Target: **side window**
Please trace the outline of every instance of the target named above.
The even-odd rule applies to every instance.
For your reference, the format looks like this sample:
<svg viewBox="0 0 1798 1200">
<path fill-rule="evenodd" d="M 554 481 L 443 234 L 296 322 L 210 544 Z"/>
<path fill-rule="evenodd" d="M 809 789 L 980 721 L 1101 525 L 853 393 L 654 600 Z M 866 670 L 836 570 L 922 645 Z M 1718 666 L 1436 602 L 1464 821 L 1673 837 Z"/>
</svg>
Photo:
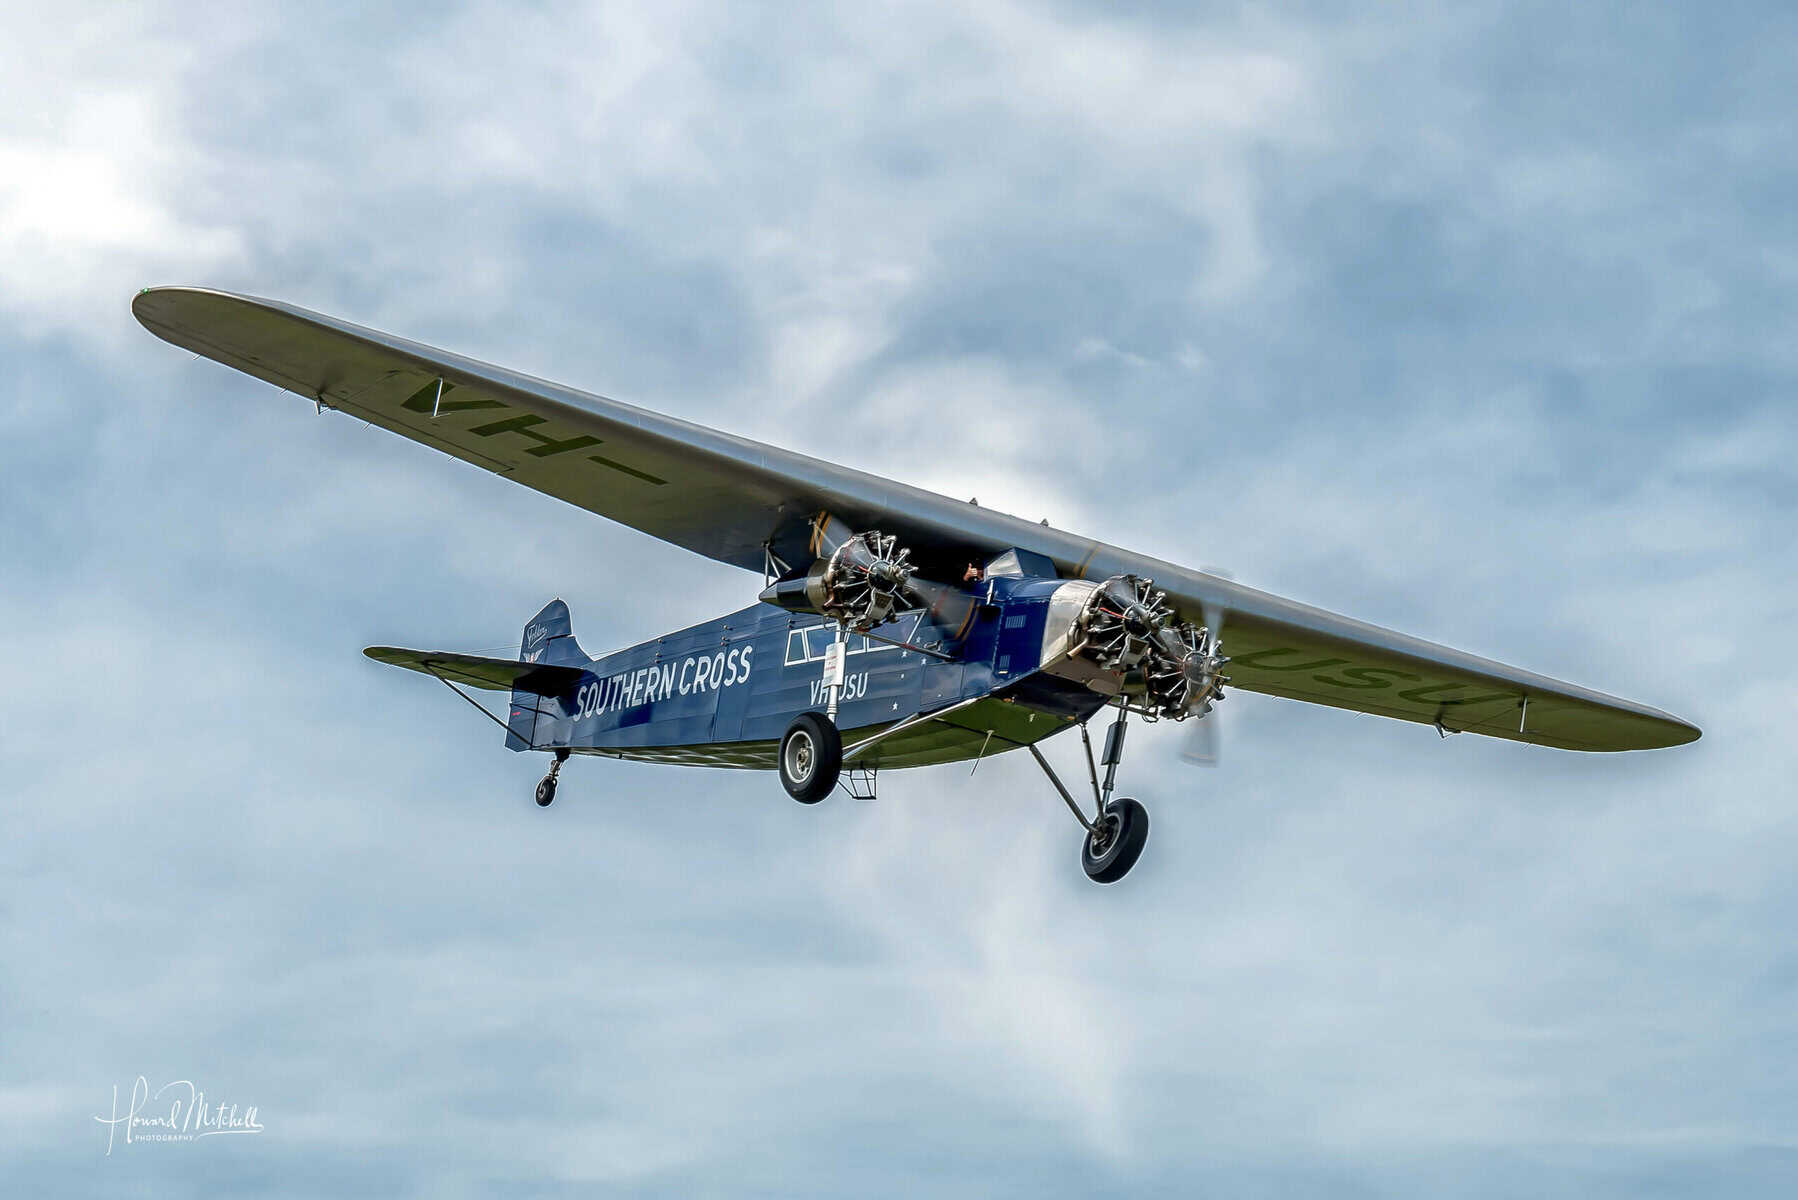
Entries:
<svg viewBox="0 0 1798 1200">
<path fill-rule="evenodd" d="M 785 657 L 785 665 L 793 665 L 803 663 L 807 659 L 805 631 L 796 629 L 789 632 Z"/>
<path fill-rule="evenodd" d="M 820 626 L 805 630 L 809 652 L 807 656 L 809 660 L 820 660 L 824 657 L 826 649 L 834 640 L 834 629 Z"/>
</svg>

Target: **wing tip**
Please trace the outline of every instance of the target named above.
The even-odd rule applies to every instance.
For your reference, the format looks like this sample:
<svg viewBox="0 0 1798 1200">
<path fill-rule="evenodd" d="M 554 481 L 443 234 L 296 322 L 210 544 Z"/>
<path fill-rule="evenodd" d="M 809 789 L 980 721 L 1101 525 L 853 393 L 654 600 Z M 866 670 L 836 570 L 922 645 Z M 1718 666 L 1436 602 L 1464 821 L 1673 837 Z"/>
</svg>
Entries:
<svg viewBox="0 0 1798 1200">
<path fill-rule="evenodd" d="M 1602 749 L 1623 751 L 1665 749 L 1689 744 L 1703 737 L 1703 731 L 1693 723 L 1659 710 L 1648 710 L 1635 713 L 1637 720 L 1634 727 L 1634 735 L 1600 747 Z"/>
<path fill-rule="evenodd" d="M 203 295 L 228 295 L 213 290 L 189 285 L 156 285 L 142 288 L 135 293 L 131 302 L 132 315 L 147 331 L 169 341 L 170 318 L 174 310 L 184 300 Z"/>
<path fill-rule="evenodd" d="M 1674 727 L 1672 739 L 1665 744 L 1671 746 L 1685 745 L 1699 740 L 1704 736 L 1701 728 L 1690 722 L 1670 715 L 1665 718 L 1668 723 Z"/>
<path fill-rule="evenodd" d="M 1622 736 L 1602 749 L 1629 751 L 1666 749 L 1689 744 L 1703 737 L 1703 731 L 1696 725 L 1664 711 L 1644 707 L 1635 713 L 1636 721 L 1632 723 L 1627 736 Z"/>
<path fill-rule="evenodd" d="M 270 303 L 255 297 L 198 285 L 171 284 L 147 286 L 139 289 L 132 297 L 131 308 L 133 316 L 149 331 L 166 340 L 165 330 L 171 330 L 172 322 L 185 307 L 196 303 L 223 302 L 229 305 L 259 306 L 268 307 Z"/>
</svg>

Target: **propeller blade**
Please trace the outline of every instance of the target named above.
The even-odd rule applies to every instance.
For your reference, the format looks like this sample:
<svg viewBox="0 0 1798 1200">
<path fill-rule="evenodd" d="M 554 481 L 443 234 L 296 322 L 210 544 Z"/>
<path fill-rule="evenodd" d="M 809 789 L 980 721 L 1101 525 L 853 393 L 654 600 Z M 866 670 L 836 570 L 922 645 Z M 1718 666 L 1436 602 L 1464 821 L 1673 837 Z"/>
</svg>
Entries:
<svg viewBox="0 0 1798 1200">
<path fill-rule="evenodd" d="M 855 536 L 855 531 L 842 521 L 826 512 L 820 512 L 813 520 L 809 550 L 814 558 L 828 560 L 843 546 Z"/>
<path fill-rule="evenodd" d="M 1228 616 L 1228 610 L 1219 600 L 1202 605 L 1201 612 L 1202 618 L 1214 641 L 1221 641 L 1223 628 Z M 1227 570 L 1213 567 L 1203 569 L 1205 573 L 1227 581 L 1234 581 L 1234 575 Z"/>
<path fill-rule="evenodd" d="M 926 609 L 927 619 L 953 641 L 958 641 L 966 634 L 978 602 L 974 596 L 953 586 L 911 575 L 905 585 L 906 590 L 917 603 Z"/>
<path fill-rule="evenodd" d="M 1183 760 L 1191 764 L 1212 767 L 1220 765 L 1223 736 L 1220 720 L 1221 715 L 1215 700 L 1205 711 L 1194 719 L 1180 755 Z M 1222 636 L 1229 610 L 1221 603 L 1215 602 L 1202 605 L 1201 616 L 1208 633 L 1211 653 L 1222 653 Z M 1235 578 L 1230 572 L 1219 568 L 1205 568 L 1205 573 L 1227 580 Z"/>
<path fill-rule="evenodd" d="M 1221 754 L 1220 712 L 1214 707 L 1210 712 L 1193 719 L 1193 725 L 1187 735 L 1180 754 L 1181 759 L 1189 764 L 1211 767 L 1219 766 Z"/>
</svg>

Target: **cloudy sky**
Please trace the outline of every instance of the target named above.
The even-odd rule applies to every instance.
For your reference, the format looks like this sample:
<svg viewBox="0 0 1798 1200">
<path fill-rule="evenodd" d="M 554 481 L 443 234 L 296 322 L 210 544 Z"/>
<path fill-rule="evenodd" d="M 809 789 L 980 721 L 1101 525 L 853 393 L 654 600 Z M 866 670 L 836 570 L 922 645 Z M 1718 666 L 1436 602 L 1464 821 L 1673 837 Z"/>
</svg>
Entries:
<svg viewBox="0 0 1798 1200">
<path fill-rule="evenodd" d="M 953 6 L 546 5 L 369 14 L 363 6 L 5 5 L 0 50 L 0 656 L 12 679 L 0 706 L 0 1174 L 30 1194 L 127 1195 L 1346 1195 L 1789 1196 L 1798 1186 L 1798 749 L 1793 748 L 1798 319 L 1798 22 L 1787 5 L 1239 6 L 974 3 Z M 529 801 L 541 768 L 439 687 L 361 659 L 370 642 L 512 651 L 523 619 L 560 594 L 589 649 L 616 647 L 742 605 L 758 583 L 158 343 L 128 316 L 137 287 L 197 282 L 281 299 L 1197 565 L 1224 565 L 1246 583 L 1672 710 L 1707 730 L 1696 746 L 1627 757 L 1576 756 L 1238 695 L 1219 770 L 1183 769 L 1172 733 L 1134 738 L 1125 782 L 1154 812 L 1154 840 L 1128 881 L 1103 890 L 1080 874 L 1074 828 L 1027 758 L 888 776 L 879 802 L 795 806 L 768 776 L 576 761 L 547 813 Z M 260 1110 L 261 1135 L 108 1148 L 104 1116 L 140 1075 Z"/>
</svg>

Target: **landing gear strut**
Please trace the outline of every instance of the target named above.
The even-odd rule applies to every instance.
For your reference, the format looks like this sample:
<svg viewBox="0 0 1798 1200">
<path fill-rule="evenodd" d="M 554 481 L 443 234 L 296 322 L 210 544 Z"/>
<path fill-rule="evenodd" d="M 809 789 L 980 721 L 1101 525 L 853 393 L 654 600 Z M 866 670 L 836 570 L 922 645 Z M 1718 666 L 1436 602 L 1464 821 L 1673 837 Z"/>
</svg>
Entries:
<svg viewBox="0 0 1798 1200">
<path fill-rule="evenodd" d="M 570 751 L 566 748 L 556 750 L 554 759 L 547 774 L 536 787 L 535 799 L 538 807 L 548 807 L 553 801 L 556 794 L 559 771 L 570 755 Z"/>
<path fill-rule="evenodd" d="M 1080 859 L 1087 876 L 1097 883 L 1111 883 L 1123 878 L 1139 859 L 1148 839 L 1149 821 L 1145 807 L 1131 797 L 1112 798 L 1116 772 L 1122 756 L 1128 709 L 1120 700 L 1118 716 L 1108 730 L 1102 761 L 1107 768 L 1101 785 L 1085 723 L 1080 726 L 1097 814 L 1089 820 L 1034 744 L 1029 749 L 1085 832 Z"/>
<path fill-rule="evenodd" d="M 826 683 L 827 703 L 826 713 L 801 713 L 788 728 L 780 744 L 778 766 L 782 784 L 793 798 L 805 804 L 815 804 L 830 794 L 837 784 L 842 764 L 842 746 L 840 732 L 836 724 L 843 687 L 848 631 L 848 621 L 839 618 L 836 625 L 835 638 L 827 653 L 824 678 Z"/>
</svg>

